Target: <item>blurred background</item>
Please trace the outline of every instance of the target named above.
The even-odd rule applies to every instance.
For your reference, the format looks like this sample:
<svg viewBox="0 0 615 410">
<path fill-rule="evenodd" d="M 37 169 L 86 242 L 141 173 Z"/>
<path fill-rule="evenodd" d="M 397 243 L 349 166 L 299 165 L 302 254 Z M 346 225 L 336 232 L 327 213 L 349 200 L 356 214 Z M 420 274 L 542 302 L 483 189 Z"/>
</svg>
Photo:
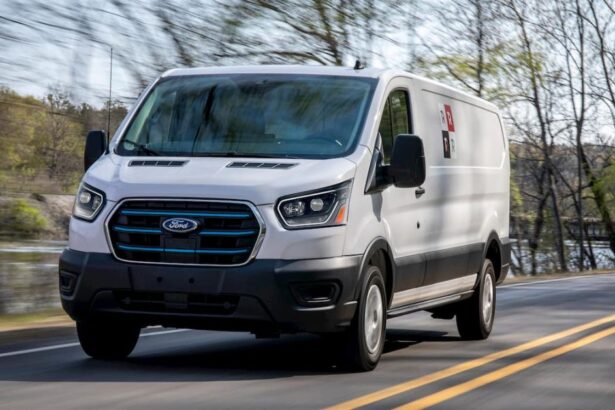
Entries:
<svg viewBox="0 0 615 410">
<path fill-rule="evenodd" d="M 58 313 L 56 273 L 58 257 L 66 242 L 73 195 L 82 173 L 82 156 L 85 132 L 91 129 L 108 129 L 112 133 L 144 87 L 167 68 L 247 64 L 307 64 L 352 66 L 357 58 L 367 66 L 399 68 L 444 82 L 496 103 L 505 114 L 511 149 L 511 236 L 513 240 L 513 276 L 611 269 L 615 266 L 615 5 L 609 0 L 313 0 L 268 1 L 260 0 L 111 0 L 107 2 L 83 0 L 0 0 L 0 150 L 3 160 L 0 164 L 0 315 Z"/>
</svg>

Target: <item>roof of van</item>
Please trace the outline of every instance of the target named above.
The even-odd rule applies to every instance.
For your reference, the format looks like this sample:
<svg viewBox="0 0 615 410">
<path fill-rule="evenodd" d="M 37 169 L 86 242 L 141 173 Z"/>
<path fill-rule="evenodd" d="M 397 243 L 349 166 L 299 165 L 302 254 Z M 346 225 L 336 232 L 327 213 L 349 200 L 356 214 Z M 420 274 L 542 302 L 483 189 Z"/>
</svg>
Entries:
<svg viewBox="0 0 615 410">
<path fill-rule="evenodd" d="M 473 101 L 497 111 L 497 107 L 490 102 L 447 85 L 433 80 L 398 69 L 380 68 L 364 68 L 356 70 L 352 67 L 336 66 L 304 65 L 247 65 L 245 66 L 221 66 L 171 69 L 163 73 L 161 77 L 167 77 L 193 75 L 234 74 L 294 74 L 317 75 L 326 75 L 381 79 L 388 81 L 388 79 L 401 76 L 410 78 L 421 82 L 423 87 L 433 88 L 437 88 L 441 91 L 445 90 L 456 97 L 468 101 Z"/>
</svg>

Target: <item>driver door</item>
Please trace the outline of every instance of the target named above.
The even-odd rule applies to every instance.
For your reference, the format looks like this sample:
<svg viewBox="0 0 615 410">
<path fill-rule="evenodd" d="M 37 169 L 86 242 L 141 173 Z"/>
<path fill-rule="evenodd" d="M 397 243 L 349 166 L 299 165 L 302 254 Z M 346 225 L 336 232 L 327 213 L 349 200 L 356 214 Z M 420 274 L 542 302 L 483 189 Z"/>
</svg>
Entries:
<svg viewBox="0 0 615 410">
<path fill-rule="evenodd" d="M 394 292 L 399 292 L 421 286 L 424 280 L 425 267 L 426 235 L 425 227 L 428 210 L 426 201 L 420 193 L 423 188 L 401 188 L 391 185 L 382 192 L 383 198 L 383 217 L 389 232 L 389 239 L 393 252 L 397 269 L 395 279 Z M 410 100 L 410 79 L 400 79 L 392 80 L 386 101 L 383 107 L 379 128 L 379 135 L 383 153 L 382 160 L 384 165 L 388 165 L 396 135 L 402 134 L 413 134 L 413 129 Z M 406 304 L 397 302 L 395 296 L 393 302 L 397 305 Z"/>
</svg>

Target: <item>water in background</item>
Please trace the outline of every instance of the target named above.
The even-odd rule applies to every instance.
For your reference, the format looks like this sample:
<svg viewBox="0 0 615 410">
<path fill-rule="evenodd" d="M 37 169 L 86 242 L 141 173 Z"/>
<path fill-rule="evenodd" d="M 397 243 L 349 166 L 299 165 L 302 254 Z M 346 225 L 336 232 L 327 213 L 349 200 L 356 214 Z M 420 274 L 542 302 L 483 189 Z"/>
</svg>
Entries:
<svg viewBox="0 0 615 410">
<path fill-rule="evenodd" d="M 16 242 L 0 241 L 0 314 L 11 313 L 25 313 L 60 307 L 60 300 L 58 290 L 58 277 L 57 273 L 59 256 L 66 245 L 65 241 L 20 241 Z M 597 257 L 599 268 L 608 269 L 613 268 L 613 258 L 607 243 L 595 243 L 594 250 Z M 554 252 L 544 252 L 539 255 L 539 272 L 551 272 L 556 268 Z M 569 269 L 575 270 L 576 249 L 574 242 L 567 242 L 568 248 Z M 530 264 L 527 258 L 528 248 L 524 245 L 522 251 L 524 255 L 524 265 Z M 515 257 L 513 252 L 513 262 L 518 263 Z M 525 266 L 526 272 L 530 266 Z"/>
<path fill-rule="evenodd" d="M 57 272 L 59 256 L 66 245 L 65 241 L 20 241 L 16 242 L 0 241 L 0 314 L 6 314 L 34 312 L 52 308 L 60 307 L 60 300 L 58 290 L 58 276 Z"/>
<path fill-rule="evenodd" d="M 598 270 L 606 270 L 613 269 L 615 265 L 615 259 L 607 241 L 592 241 L 592 248 L 593 252 Z M 521 247 L 519 248 L 516 241 L 512 241 L 513 250 L 511 255 L 513 268 L 513 273 L 520 273 L 518 267 L 522 265 L 523 272 L 527 273 L 531 271 L 530 251 L 527 241 L 523 241 Z M 558 266 L 556 249 L 543 247 L 537 255 L 537 273 L 549 273 L 557 271 Z M 578 260 L 579 254 L 578 245 L 575 241 L 565 240 L 566 252 L 566 256 L 568 267 L 568 271 L 574 272 L 579 271 Z M 586 270 L 591 269 L 587 256 L 584 262 Z"/>
</svg>

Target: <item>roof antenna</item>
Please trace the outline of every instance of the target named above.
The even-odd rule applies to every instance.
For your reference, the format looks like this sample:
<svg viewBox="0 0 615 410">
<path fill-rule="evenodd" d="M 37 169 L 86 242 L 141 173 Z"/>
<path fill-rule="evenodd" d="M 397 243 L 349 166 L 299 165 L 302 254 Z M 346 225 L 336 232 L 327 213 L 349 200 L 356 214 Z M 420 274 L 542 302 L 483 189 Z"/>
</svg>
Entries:
<svg viewBox="0 0 615 410">
<path fill-rule="evenodd" d="M 355 62 L 354 68 L 352 69 L 356 70 L 360 70 L 365 68 L 365 65 L 359 60 L 361 59 L 357 59 Z"/>
<path fill-rule="evenodd" d="M 111 122 L 111 116 L 112 94 L 113 68 L 113 47 L 110 47 L 110 55 L 109 78 L 109 90 L 108 101 L 107 132 L 107 152 L 108 152 L 111 135 L 110 136 L 111 128 L 110 130 Z"/>
</svg>

